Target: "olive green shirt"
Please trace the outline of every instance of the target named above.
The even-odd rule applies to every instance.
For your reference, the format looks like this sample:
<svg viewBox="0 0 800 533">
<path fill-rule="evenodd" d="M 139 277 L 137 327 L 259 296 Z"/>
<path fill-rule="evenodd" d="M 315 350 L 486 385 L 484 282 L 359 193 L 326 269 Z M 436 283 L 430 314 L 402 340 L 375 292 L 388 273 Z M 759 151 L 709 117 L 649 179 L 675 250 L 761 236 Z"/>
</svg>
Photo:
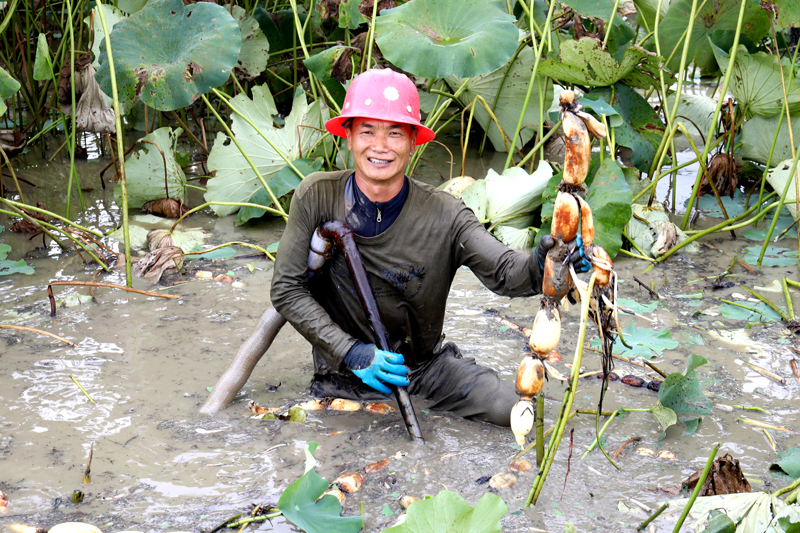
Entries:
<svg viewBox="0 0 800 533">
<path fill-rule="evenodd" d="M 463 201 L 410 178 L 408 196 L 397 220 L 384 232 L 372 238 L 355 237 L 383 320 L 395 351 L 403 354 L 407 365 L 413 369 L 428 361 L 441 337 L 448 294 L 457 269 L 463 265 L 468 266 L 487 288 L 503 296 L 531 296 L 540 292 L 541 274 L 534 254 L 513 252 L 489 233 Z M 272 305 L 314 346 L 315 372 L 322 374 L 340 370 L 343 358 L 356 341 L 375 343 L 342 253 L 336 253 L 313 280 L 307 280 L 307 262 L 310 240 L 316 228 L 330 220 L 345 220 L 344 187 L 351 170 L 336 172 L 310 174 L 297 188 L 292 201 L 287 225 L 279 245 L 271 290 Z"/>
</svg>

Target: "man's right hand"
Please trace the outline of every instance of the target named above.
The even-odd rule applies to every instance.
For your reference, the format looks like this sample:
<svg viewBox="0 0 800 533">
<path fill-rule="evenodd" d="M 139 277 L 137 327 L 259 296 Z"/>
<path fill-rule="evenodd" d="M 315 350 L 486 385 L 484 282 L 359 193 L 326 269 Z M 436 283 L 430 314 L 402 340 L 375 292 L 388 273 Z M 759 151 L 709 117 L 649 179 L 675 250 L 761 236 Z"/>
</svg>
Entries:
<svg viewBox="0 0 800 533">
<path fill-rule="evenodd" d="M 388 395 L 393 391 L 385 384 L 397 386 L 409 386 L 409 381 L 407 377 L 409 370 L 404 364 L 404 359 L 401 354 L 380 350 L 373 344 L 362 344 L 354 346 L 345 358 L 345 362 L 355 375 L 361 379 L 365 384 L 378 391 Z M 373 358 L 368 362 L 370 350 Z"/>
</svg>

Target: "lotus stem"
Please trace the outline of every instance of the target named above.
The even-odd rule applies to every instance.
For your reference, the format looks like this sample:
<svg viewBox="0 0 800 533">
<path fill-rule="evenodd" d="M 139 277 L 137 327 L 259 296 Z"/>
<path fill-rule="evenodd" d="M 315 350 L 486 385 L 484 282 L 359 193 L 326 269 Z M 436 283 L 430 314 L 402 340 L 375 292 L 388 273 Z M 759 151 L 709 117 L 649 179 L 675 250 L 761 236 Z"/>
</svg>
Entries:
<svg viewBox="0 0 800 533">
<path fill-rule="evenodd" d="M 527 39 L 523 39 L 519 43 L 515 52 L 509 61 L 508 66 L 505 70 L 492 105 L 492 112 L 496 109 L 500 94 L 505 86 L 505 82 L 511 69 L 518 56 L 527 44 Z M 484 131 L 480 146 L 478 150 L 478 157 L 482 156 L 488 136 L 488 128 L 484 130 Z M 529 19 L 531 15 L 527 6 L 524 0 L 517 3 L 522 7 Z M 542 112 L 540 108 L 540 117 Z"/>
<path fill-rule="evenodd" d="M 536 144 L 528 153 L 516 166 L 521 167 L 541 148 L 542 148 L 547 141 L 556 134 L 562 123 L 560 119 L 547 134 L 542 137 Z"/>
<path fill-rule="evenodd" d="M 786 114 L 788 130 L 793 159 L 795 159 L 796 152 L 792 126 L 784 73 L 780 56 L 777 46 L 777 39 L 772 18 L 769 14 L 770 26 L 772 31 L 778 68 L 782 84 L 784 107 Z M 796 212 L 800 215 L 800 178 L 795 170 L 792 174 L 795 183 L 796 199 Z M 800 249 L 800 232 L 798 232 L 797 239 L 798 249 Z M 798 265 L 800 268 L 800 255 L 798 255 Z M 797 53 L 797 47 L 795 47 L 795 58 Z M 794 73 L 792 64 L 792 73 Z M 793 179 L 790 176 L 789 180 Z"/>
<path fill-rule="evenodd" d="M 77 229 L 81 230 L 100 238 L 104 236 L 101 232 L 79 225 L 64 217 L 55 213 L 39 207 L 24 204 L 13 200 L 0 198 L 0 202 L 6 203 L 7 205 L 43 214 L 55 219 L 57 219 L 62 222 Z"/>
<path fill-rule="evenodd" d="M 684 126 L 683 122 L 678 122 L 676 125 L 680 128 L 690 145 L 698 160 L 698 162 L 701 168 L 701 172 L 705 175 L 719 205 L 725 219 L 730 218 L 721 199 L 715 183 L 706 165 L 706 160 L 702 158 L 691 136 Z M 734 230 L 731 230 L 732 237 L 736 237 Z M 689 209 L 691 209 L 692 205 L 688 205 Z"/>
<path fill-rule="evenodd" d="M 721 94 L 726 95 L 730 80 L 734 67 L 739 45 L 745 9 L 747 2 L 741 2 L 734 39 L 731 50 L 728 66 L 726 70 L 721 88 Z M 692 208 L 698 191 L 703 171 L 699 171 L 687 205 L 691 207 L 686 211 L 680 226 L 681 230 L 685 230 L 692 212 Z M 719 98 L 716 105 L 709 134 L 705 138 L 711 139 L 718 123 L 721 109 L 724 98 Z M 706 143 L 700 161 L 706 161 L 711 149 L 710 143 Z"/>
<path fill-rule="evenodd" d="M 516 146 L 516 141 L 522 128 L 524 118 L 530 99 L 538 71 L 538 68 L 546 40 L 542 38 L 538 50 L 535 49 L 535 59 L 526 95 L 515 130 L 512 140 L 512 149 L 508 151 L 507 159 L 504 164 L 503 171 L 510 167 L 513 156 L 513 150 Z M 549 8 L 547 17 L 543 27 L 545 29 L 550 28 L 553 13 L 556 2 L 551 2 Z M 532 9 L 533 1 L 531 1 L 531 18 L 533 18 L 532 13 Z"/>
<path fill-rule="evenodd" d="M 76 344 L 64 338 L 48 332 L 38 329 L 20 326 L 0 324 L 0 329 L 14 329 L 18 330 L 31 332 L 51 337 L 73 347 L 77 347 Z"/>
<path fill-rule="evenodd" d="M 541 467 L 544 456 L 544 396 L 540 393 L 537 397 L 535 416 L 536 438 L 535 444 L 536 446 L 536 462 L 537 466 Z"/>
<path fill-rule="evenodd" d="M 20 197 L 21 202 L 25 203 L 21 188 L 14 169 L 4 149 L 0 145 L 0 153 L 5 161 L 7 167 L 8 167 L 18 193 Z M 1 170 L 1 164 L 0 167 Z"/>
<path fill-rule="evenodd" d="M 258 522 L 268 520 L 283 515 L 280 511 L 277 512 L 248 518 L 232 523 L 226 525 L 227 528 L 232 528 L 241 526 L 249 524 L 254 522 Z"/>
<path fill-rule="evenodd" d="M 194 255 L 201 255 L 215 250 L 234 245 L 237 245 L 247 247 L 258 250 L 260 252 L 266 255 L 270 260 L 275 261 L 275 257 L 269 252 L 265 249 L 256 245 L 248 243 L 237 241 L 234 241 L 222 244 L 213 247 L 209 249 L 205 249 L 198 251 L 185 252 L 185 256 Z"/>
<path fill-rule="evenodd" d="M 373 2 L 370 26 L 368 32 L 367 43 L 367 47 L 366 64 L 362 64 L 362 73 L 365 65 L 366 69 L 370 69 L 372 62 L 372 50 L 374 45 L 375 29 L 378 2 Z"/>
<path fill-rule="evenodd" d="M 607 30 L 603 42 L 603 49 L 606 49 L 613 24 L 614 18 L 616 14 L 619 7 L 620 0 L 616 0 L 608 22 L 606 26 Z"/>
<path fill-rule="evenodd" d="M 31 217 L 19 209 L 12 207 L 13 211 L 7 211 L 0 208 L 0 213 L 12 216 L 20 217 L 36 226 L 45 234 L 58 244 L 61 249 L 66 250 L 68 247 L 64 244 L 54 235 L 51 232 L 48 228 L 43 227 L 42 221 Z M 0 201 L 2 201 L 1 197 Z"/>
<path fill-rule="evenodd" d="M 524 506 L 527 507 L 536 503 L 543 487 L 545 480 L 554 460 L 559 445 L 565 431 L 566 423 L 569 418 L 567 415 L 571 410 L 578 384 L 588 321 L 589 303 L 589 298 L 583 298 L 581 304 L 581 317 L 579 333 L 571 376 L 571 382 L 565 393 L 561 412 L 556 425 L 556 429 L 550 441 L 543 466 L 539 471 Z M 587 294 L 592 294 L 595 283 L 597 272 L 593 271 L 586 290 Z"/>
<path fill-rule="evenodd" d="M 619 410 L 615 410 L 604 424 L 602 429 L 596 432 L 597 436 L 595 438 L 591 443 L 580 459 L 583 460 L 599 443 L 599 439 L 601 438 L 611 422 L 619 414 Z M 598 421 L 600 415 L 598 411 L 597 417 Z"/>
<path fill-rule="evenodd" d="M 258 208 L 278 216 L 284 216 L 281 212 L 269 207 L 253 203 L 243 202 L 218 202 L 207 202 L 189 210 L 179 218 L 178 218 L 169 231 L 172 232 L 183 219 L 196 212 L 212 205 L 233 206 Z"/>
<path fill-rule="evenodd" d="M 78 387 L 81 391 L 92 403 L 96 403 L 84 388 L 77 380 L 73 375 L 68 376 L 72 379 L 72 380 Z"/>
<path fill-rule="evenodd" d="M 792 184 L 791 178 L 788 178 L 783 190 L 774 215 L 761 249 L 757 263 L 757 266 L 761 266 L 765 252 L 774 231 L 791 184 Z M 793 163 L 790 171 L 789 176 L 795 175 L 798 163 L 798 156 L 800 156 L 800 150 L 795 150 L 795 153 L 793 157 Z"/>
<path fill-rule="evenodd" d="M 81 210 L 85 210 L 85 206 L 80 184 L 79 178 L 75 164 L 75 151 L 77 143 L 77 133 L 76 129 L 77 113 L 77 106 L 75 86 L 75 53 L 74 30 L 72 20 L 72 0 L 66 0 L 67 10 L 67 22 L 70 45 L 69 51 L 70 59 L 70 89 L 72 110 L 71 117 L 71 125 L 68 137 L 69 141 L 69 146 L 70 164 L 65 213 L 66 218 L 70 216 L 72 181 L 74 176 L 74 178 L 81 208 Z"/>
<path fill-rule="evenodd" d="M 181 298 L 180 295 L 161 294 L 120 285 L 100 282 L 72 281 L 51 281 L 48 285 L 48 296 L 51 306 L 51 317 L 56 316 L 56 309 L 55 300 L 52 288 L 54 286 L 76 286 L 103 287 L 119 289 L 151 297 L 156 297 L 160 298 L 173 299 Z"/>
<path fill-rule="evenodd" d="M 796 318 L 792 299 L 791 294 L 788 287 L 787 278 L 785 277 L 781 279 L 782 287 L 789 315 L 792 321 Z"/>
<path fill-rule="evenodd" d="M 678 533 L 689 513 L 706 480 L 713 464 L 720 446 L 718 442 L 711 452 L 701 475 L 690 497 L 688 502 L 681 515 L 672 533 Z M 741 26 L 741 12 L 740 15 L 740 21 L 739 30 Z M 738 39 L 738 30 L 737 32 L 737 41 Z"/>
<path fill-rule="evenodd" d="M 637 527 L 637 531 L 644 531 L 650 523 L 663 513 L 663 511 L 667 509 L 669 505 L 668 503 L 665 503 L 654 513 L 644 521 Z"/>
<path fill-rule="evenodd" d="M 122 125 L 115 68 L 110 40 L 110 32 L 106 21 L 102 0 L 97 0 L 97 10 L 101 21 L 108 58 L 114 108 L 117 149 L 117 154 L 124 154 L 124 131 Z M 123 242 L 125 258 L 126 286 L 132 287 L 132 271 L 130 251 L 130 236 L 128 214 L 127 186 L 124 157 L 120 156 L 119 161 L 119 169 L 122 205 Z"/>
<path fill-rule="evenodd" d="M 741 288 L 742 288 L 746 291 L 760 300 L 771 308 L 782 317 L 785 321 L 789 322 L 789 317 L 779 308 L 769 300 L 759 293 L 754 290 L 747 287 L 744 283 L 740 283 Z"/>
<path fill-rule="evenodd" d="M 622 234 L 639 253 L 640 254 L 649 260 L 648 254 L 636 243 L 634 241 L 624 230 Z"/>
<path fill-rule="evenodd" d="M 627 250 L 620 248 L 619 253 L 633 258 L 651 262 L 651 263 L 655 261 L 653 258 L 631 252 Z"/>
<path fill-rule="evenodd" d="M 790 484 L 776 491 L 772 496 L 778 497 L 784 494 L 792 491 L 800 487 L 800 477 Z M 795 494 L 795 498 L 797 497 Z"/>
<path fill-rule="evenodd" d="M 774 152 L 780 132 L 785 113 L 785 108 L 781 107 L 778 123 L 774 136 L 761 180 L 759 195 L 759 205 L 763 203 L 764 191 Z M 757 221 L 752 225 L 756 228 Z"/>
</svg>

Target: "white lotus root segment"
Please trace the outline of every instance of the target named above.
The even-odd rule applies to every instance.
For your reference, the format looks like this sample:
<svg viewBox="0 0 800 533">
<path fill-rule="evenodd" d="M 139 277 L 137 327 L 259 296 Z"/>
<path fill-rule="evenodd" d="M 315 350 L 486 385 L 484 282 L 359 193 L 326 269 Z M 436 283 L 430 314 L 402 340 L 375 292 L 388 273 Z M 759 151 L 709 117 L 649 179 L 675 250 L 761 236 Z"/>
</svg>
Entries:
<svg viewBox="0 0 800 533">
<path fill-rule="evenodd" d="M 396 101 L 399 97 L 399 93 L 395 87 L 390 86 L 385 88 L 383 94 L 386 99 L 390 101 Z"/>
<path fill-rule="evenodd" d="M 516 403 L 512 409 L 510 419 L 512 431 L 514 433 L 517 444 L 522 448 L 525 444 L 525 438 L 534 426 L 534 408 L 532 403 L 527 400 L 521 400 Z"/>
</svg>

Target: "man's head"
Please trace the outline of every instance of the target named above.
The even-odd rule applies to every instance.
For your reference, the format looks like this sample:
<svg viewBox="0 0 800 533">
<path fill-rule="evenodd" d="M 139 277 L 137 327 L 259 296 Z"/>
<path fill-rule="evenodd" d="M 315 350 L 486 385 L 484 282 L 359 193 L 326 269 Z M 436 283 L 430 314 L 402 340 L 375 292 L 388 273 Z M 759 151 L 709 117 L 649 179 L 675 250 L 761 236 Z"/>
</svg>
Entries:
<svg viewBox="0 0 800 533">
<path fill-rule="evenodd" d="M 377 69 L 364 72 L 353 80 L 347 92 L 341 115 L 326 122 L 326 128 L 331 134 L 348 138 L 348 148 L 354 157 L 357 181 L 361 184 L 380 186 L 392 183 L 397 184 L 402 177 L 410 157 L 416 146 L 431 141 L 435 136 L 434 132 L 420 123 L 419 93 L 413 83 L 404 75 L 388 69 Z"/>
</svg>

